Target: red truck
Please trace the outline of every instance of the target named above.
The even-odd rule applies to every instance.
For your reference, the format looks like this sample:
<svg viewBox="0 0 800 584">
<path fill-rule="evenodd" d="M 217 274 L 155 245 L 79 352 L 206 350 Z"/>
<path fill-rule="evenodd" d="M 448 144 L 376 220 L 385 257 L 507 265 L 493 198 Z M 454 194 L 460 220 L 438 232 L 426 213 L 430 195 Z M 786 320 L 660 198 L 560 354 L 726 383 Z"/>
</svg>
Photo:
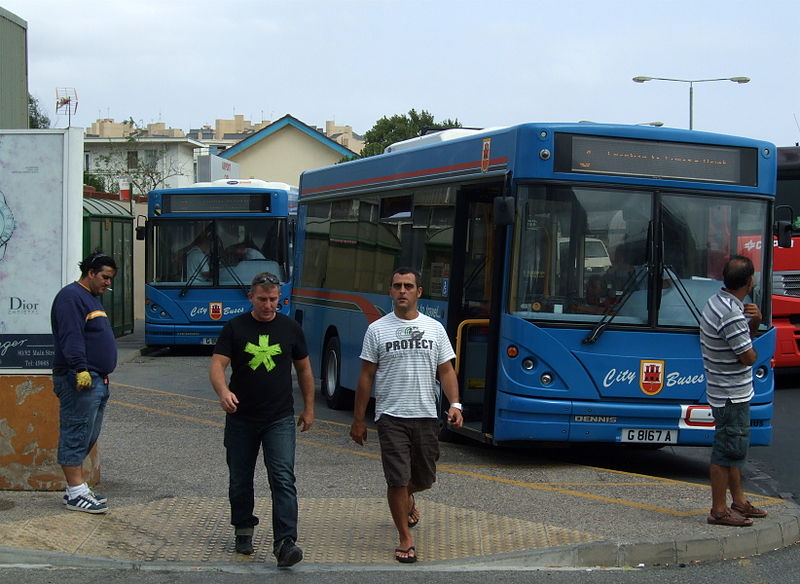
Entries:
<svg viewBox="0 0 800 584">
<path fill-rule="evenodd" d="M 775 357 L 775 368 L 800 368 L 800 213 L 800 154 L 800 146 L 778 148 L 778 178 L 775 213 L 775 220 L 789 220 L 792 225 L 792 247 L 782 248 L 775 243 L 773 261 L 773 299 L 772 303 L 773 323 L 777 332 Z"/>
</svg>

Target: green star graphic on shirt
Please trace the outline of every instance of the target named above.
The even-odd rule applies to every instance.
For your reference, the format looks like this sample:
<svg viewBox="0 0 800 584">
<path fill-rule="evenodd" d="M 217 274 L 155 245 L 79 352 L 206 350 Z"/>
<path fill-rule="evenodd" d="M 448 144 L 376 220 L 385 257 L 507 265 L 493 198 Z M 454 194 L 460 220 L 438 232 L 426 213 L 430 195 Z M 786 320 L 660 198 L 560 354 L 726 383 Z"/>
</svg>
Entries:
<svg viewBox="0 0 800 584">
<path fill-rule="evenodd" d="M 248 362 L 251 369 L 255 371 L 262 363 L 267 371 L 271 371 L 277 366 L 273 357 L 282 353 L 282 350 L 279 344 L 269 345 L 269 335 L 259 335 L 259 345 L 248 342 L 244 348 L 245 352 L 252 354 L 253 358 Z"/>
</svg>

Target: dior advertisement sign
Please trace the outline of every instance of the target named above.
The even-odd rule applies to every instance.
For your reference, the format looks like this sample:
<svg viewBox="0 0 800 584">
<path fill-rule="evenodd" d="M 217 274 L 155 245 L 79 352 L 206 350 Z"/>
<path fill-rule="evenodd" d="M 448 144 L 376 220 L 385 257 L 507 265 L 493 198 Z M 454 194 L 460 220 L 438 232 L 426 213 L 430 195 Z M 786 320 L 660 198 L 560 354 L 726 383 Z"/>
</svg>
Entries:
<svg viewBox="0 0 800 584">
<path fill-rule="evenodd" d="M 49 371 L 52 363 L 53 345 L 50 329 L 50 308 L 53 298 L 63 285 L 77 279 L 82 245 L 82 131 L 78 128 L 55 130 L 0 130 L 0 374 L 14 374 Z"/>
</svg>

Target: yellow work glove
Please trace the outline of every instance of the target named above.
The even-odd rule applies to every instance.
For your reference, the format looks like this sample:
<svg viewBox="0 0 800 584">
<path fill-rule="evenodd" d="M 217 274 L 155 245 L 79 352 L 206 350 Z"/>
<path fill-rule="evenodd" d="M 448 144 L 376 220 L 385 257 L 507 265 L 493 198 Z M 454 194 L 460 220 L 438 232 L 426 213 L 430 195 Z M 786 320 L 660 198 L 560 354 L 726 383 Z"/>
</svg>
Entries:
<svg viewBox="0 0 800 584">
<path fill-rule="evenodd" d="M 76 373 L 76 380 L 77 386 L 81 389 L 85 389 L 91 387 L 92 381 L 91 374 L 87 371 L 83 370 Z"/>
</svg>

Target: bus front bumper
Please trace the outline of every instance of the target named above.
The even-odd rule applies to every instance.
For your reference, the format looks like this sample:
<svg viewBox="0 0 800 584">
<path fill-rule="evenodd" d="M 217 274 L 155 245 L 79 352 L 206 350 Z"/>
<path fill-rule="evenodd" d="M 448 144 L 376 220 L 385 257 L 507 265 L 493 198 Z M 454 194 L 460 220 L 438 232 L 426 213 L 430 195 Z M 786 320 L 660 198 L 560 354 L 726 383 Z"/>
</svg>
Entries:
<svg viewBox="0 0 800 584">
<path fill-rule="evenodd" d="M 147 346 L 203 345 L 212 346 L 216 343 L 223 325 L 216 325 L 192 326 L 191 330 L 185 331 L 178 325 L 164 325 L 145 322 L 145 341 Z"/>
<path fill-rule="evenodd" d="M 493 437 L 494 443 L 530 441 L 589 442 L 618 443 L 622 442 L 706 446 L 712 445 L 714 434 L 713 420 L 708 404 L 691 405 L 577 401 L 544 399 L 518 396 L 498 391 L 496 417 Z M 751 403 L 751 445 L 768 445 L 771 440 L 772 404 Z"/>
</svg>

